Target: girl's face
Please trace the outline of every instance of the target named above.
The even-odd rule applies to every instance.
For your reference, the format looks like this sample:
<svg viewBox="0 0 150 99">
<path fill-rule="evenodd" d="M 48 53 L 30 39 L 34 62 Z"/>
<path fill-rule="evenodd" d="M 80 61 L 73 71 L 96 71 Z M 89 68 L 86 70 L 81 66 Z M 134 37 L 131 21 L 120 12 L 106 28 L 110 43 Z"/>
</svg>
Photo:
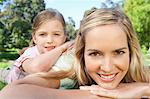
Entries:
<svg viewBox="0 0 150 99">
<path fill-rule="evenodd" d="M 85 37 L 85 50 L 84 54 L 85 64 L 87 70 L 92 79 L 100 86 L 104 88 L 111 89 L 115 88 L 119 84 L 126 74 L 128 70 L 129 66 L 129 50 L 127 42 L 127 38 L 126 35 L 120 27 L 116 24 L 112 24 L 112 25 L 99 26 L 87 32 L 86 36 Z"/>
<path fill-rule="evenodd" d="M 38 49 L 40 53 L 44 53 L 49 51 L 59 46 L 65 42 L 66 38 L 66 36 L 64 32 L 64 28 L 61 23 L 60 21 L 56 20 L 48 20 L 47 22 L 43 23 L 35 33 L 35 35 L 33 35 L 33 39 L 38 48 Z"/>
</svg>

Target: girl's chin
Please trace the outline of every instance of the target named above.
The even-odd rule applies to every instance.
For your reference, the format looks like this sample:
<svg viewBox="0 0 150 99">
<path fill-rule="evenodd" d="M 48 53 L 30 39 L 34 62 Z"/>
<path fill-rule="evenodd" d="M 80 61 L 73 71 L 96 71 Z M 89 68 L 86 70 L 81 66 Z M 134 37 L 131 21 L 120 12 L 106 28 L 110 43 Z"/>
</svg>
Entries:
<svg viewBox="0 0 150 99">
<path fill-rule="evenodd" d="M 47 52 L 51 51 L 53 49 L 46 49 L 45 48 L 44 53 Z"/>
</svg>

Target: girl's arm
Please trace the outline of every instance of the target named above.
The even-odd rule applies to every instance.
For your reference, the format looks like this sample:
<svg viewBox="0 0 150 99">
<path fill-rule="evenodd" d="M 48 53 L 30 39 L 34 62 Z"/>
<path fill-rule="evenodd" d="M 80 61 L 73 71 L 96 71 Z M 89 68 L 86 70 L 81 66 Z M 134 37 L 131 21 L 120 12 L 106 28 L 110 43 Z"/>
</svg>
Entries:
<svg viewBox="0 0 150 99">
<path fill-rule="evenodd" d="M 73 41 L 69 42 L 67 42 L 64 44 L 50 51 L 40 55 L 34 58 L 25 60 L 22 65 L 23 69 L 27 72 L 29 73 L 33 73 L 40 72 L 49 71 L 56 62 L 57 60 L 63 52 L 69 48 L 73 43 Z"/>
<path fill-rule="evenodd" d="M 60 80 L 55 78 L 49 78 L 51 77 L 48 78 L 39 76 L 39 74 L 31 74 L 27 76 L 22 79 L 20 79 L 16 81 L 13 83 L 11 84 L 15 85 L 28 84 L 40 86 L 50 88 L 59 88 L 60 86 Z M 50 72 L 49 74 L 51 74 Z"/>
</svg>

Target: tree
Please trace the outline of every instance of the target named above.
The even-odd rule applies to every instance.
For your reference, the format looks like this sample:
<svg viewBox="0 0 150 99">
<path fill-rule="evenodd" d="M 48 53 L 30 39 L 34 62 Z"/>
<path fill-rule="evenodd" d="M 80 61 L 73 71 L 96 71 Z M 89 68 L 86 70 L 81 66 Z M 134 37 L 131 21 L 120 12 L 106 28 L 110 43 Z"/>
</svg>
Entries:
<svg viewBox="0 0 150 99">
<path fill-rule="evenodd" d="M 123 0 L 114 1 L 112 0 L 102 0 L 100 4 L 100 7 L 103 8 L 110 8 L 121 7 L 123 3 Z"/>
<path fill-rule="evenodd" d="M 3 47 L 6 48 L 13 48 L 13 47 L 17 48 L 21 48 L 27 46 L 31 38 L 31 31 L 33 19 L 37 13 L 45 9 L 45 5 L 44 0 L 13 0 L 13 2 L 10 1 L 12 0 L 7 0 L 7 2 L 2 12 L 1 11 L 1 15 L 0 19 L 1 23 L 5 26 L 3 29 L 3 30 L 0 35 L 2 35 L 4 36 L 3 43 Z"/>
<path fill-rule="evenodd" d="M 2 34 L 4 26 L 0 21 L 0 51 L 3 50 L 4 50 L 2 44 L 3 46 L 3 35 Z"/>
<path fill-rule="evenodd" d="M 68 17 L 69 20 L 66 24 L 66 29 L 68 34 L 68 38 L 72 40 L 73 39 L 75 39 L 76 33 L 77 31 L 75 29 L 75 21 L 71 18 L 73 17 Z"/>
<path fill-rule="evenodd" d="M 4 4 L 2 3 L 6 1 L 7 0 L 0 0 L 0 4 Z"/>
<path fill-rule="evenodd" d="M 133 23 L 133 25 L 135 29 L 135 30 L 138 34 L 138 35 L 140 42 L 141 45 L 145 45 L 148 49 L 150 41 L 150 28 L 149 30 L 150 24 L 150 0 L 125 0 L 124 5 L 124 9 L 127 14 Z"/>
</svg>

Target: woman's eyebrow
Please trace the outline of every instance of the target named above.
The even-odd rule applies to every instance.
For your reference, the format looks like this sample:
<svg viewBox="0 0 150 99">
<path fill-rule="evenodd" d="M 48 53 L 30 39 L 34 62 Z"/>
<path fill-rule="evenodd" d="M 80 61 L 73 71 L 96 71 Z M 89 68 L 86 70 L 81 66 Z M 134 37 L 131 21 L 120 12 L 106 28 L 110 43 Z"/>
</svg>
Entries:
<svg viewBox="0 0 150 99">
<path fill-rule="evenodd" d="M 116 49 L 117 50 L 122 50 L 127 49 L 127 47 L 124 47 Z"/>
</svg>

